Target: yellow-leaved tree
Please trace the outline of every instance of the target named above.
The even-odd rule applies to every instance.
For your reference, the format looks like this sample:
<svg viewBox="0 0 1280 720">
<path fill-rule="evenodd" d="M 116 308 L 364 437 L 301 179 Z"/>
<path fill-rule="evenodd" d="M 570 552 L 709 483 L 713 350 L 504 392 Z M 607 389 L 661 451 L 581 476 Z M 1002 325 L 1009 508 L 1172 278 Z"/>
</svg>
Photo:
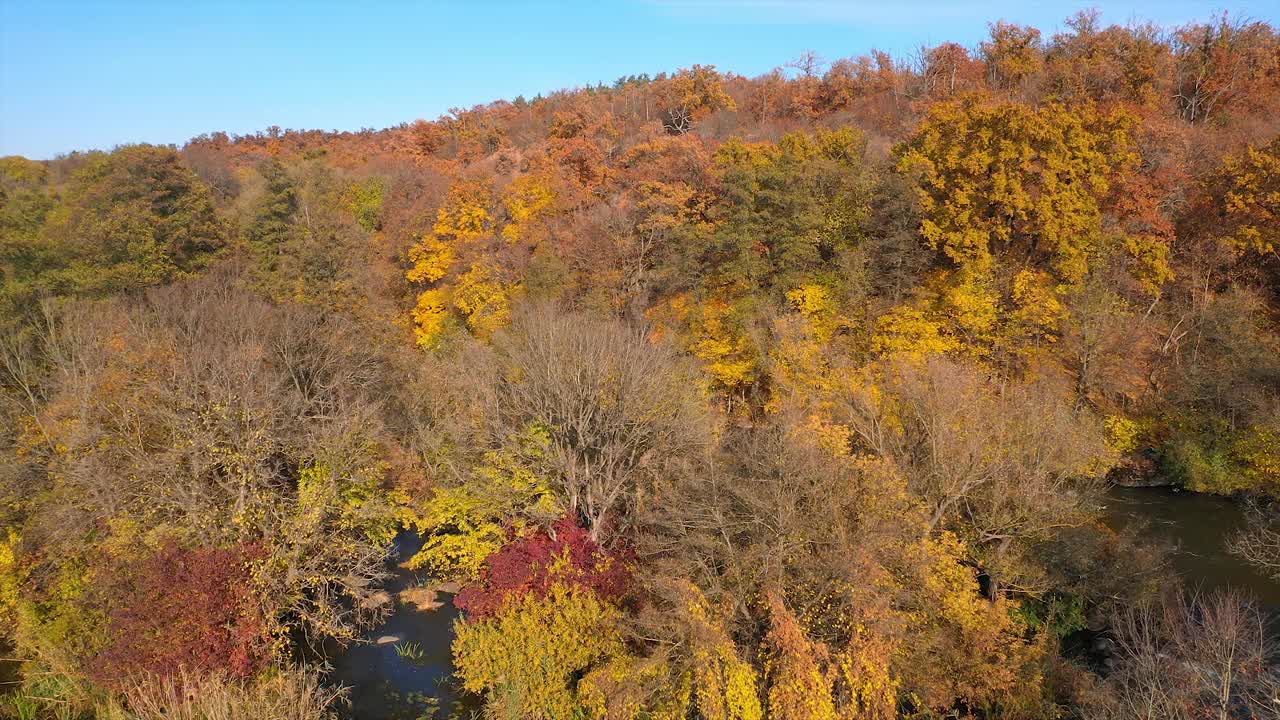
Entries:
<svg viewBox="0 0 1280 720">
<path fill-rule="evenodd" d="M 786 297 L 791 306 L 809 321 L 815 338 L 821 342 L 829 342 L 847 321 L 839 314 L 839 309 L 830 289 L 820 284 L 807 284 L 787 292 Z"/>
<path fill-rule="evenodd" d="M 1211 195 L 1221 198 L 1222 206 L 1220 213 L 1223 220 L 1220 230 L 1221 236 L 1239 254 L 1251 253 L 1261 255 L 1275 254 L 1280 246 L 1280 136 L 1262 148 L 1248 147 L 1238 155 L 1228 157 L 1214 179 Z"/>
<path fill-rule="evenodd" d="M 721 109 L 736 110 L 736 104 L 732 96 L 725 90 L 722 78 L 713 65 L 695 65 L 691 68 L 679 70 L 667 83 L 664 95 L 667 111 L 666 126 L 670 131 L 682 133 L 691 130 L 696 122 Z"/>
<path fill-rule="evenodd" d="M 12 639 L 9 635 L 13 628 L 17 627 L 18 590 L 23 579 L 18 556 L 20 536 L 16 529 L 9 528 L 4 537 L 0 537 L 0 623 L 7 629 L 0 633 L 0 638 Z"/>
<path fill-rule="evenodd" d="M 1138 159 L 1130 133 L 1135 119 L 1121 112 L 1104 115 L 1089 107 L 1070 108 L 1054 104 L 1035 109 L 1019 103 L 996 103 L 973 96 L 933 106 L 915 134 L 895 149 L 899 170 L 913 178 L 921 210 L 920 234 L 947 267 L 928 284 L 933 299 L 928 307 L 896 311 L 882 320 L 879 344 L 886 349 L 964 350 L 980 358 L 998 350 L 1023 358 L 1035 347 L 1054 340 L 1065 308 L 1058 295 L 1082 282 L 1090 272 L 1091 261 L 1108 238 L 1104 216 L 1112 195 L 1132 171 Z M 1161 266 L 1161 248 L 1137 241 L 1123 243 L 1144 270 Z M 949 337 L 958 348 L 930 339 L 934 334 L 925 323 L 937 323 L 940 337 Z M 1153 271 L 1141 280 L 1154 286 L 1166 280 L 1168 275 Z"/>
<path fill-rule="evenodd" d="M 457 482 L 436 486 L 425 510 L 413 522 L 424 538 L 424 545 L 409 561 L 409 567 L 427 569 L 437 579 L 462 582 L 473 580 L 487 559 L 507 542 L 511 530 L 518 532 L 529 526 L 549 525 L 563 514 L 548 482 L 531 469 L 531 465 L 543 457 L 549 439 L 543 428 L 533 427 L 522 433 L 518 448 L 492 451 L 485 454 L 480 464 Z"/>
<path fill-rule="evenodd" d="M 751 664 L 741 658 L 733 641 L 723 624 L 714 617 L 704 595 L 690 584 L 686 589 L 687 601 L 684 615 L 689 624 L 692 661 L 693 699 L 699 716 L 708 720 L 763 720 L 764 710 L 758 692 L 759 678 Z"/>
<path fill-rule="evenodd" d="M 699 302 L 688 294 L 682 294 L 651 310 L 648 315 L 659 324 L 660 332 L 674 331 L 680 345 L 704 363 L 713 389 L 735 398 L 745 395 L 760 378 L 760 361 L 758 347 L 746 331 L 743 302 L 735 302 L 721 295 L 714 295 Z"/>
<path fill-rule="evenodd" d="M 620 610 L 591 592 L 555 584 L 545 597 L 530 592 L 510 599 L 494 616 L 479 621 L 457 623 L 453 649 L 456 671 L 466 690 L 488 695 L 489 717 L 520 718 L 531 720 L 557 720 L 585 715 L 586 710 L 579 692 L 579 677 L 624 651 Z"/>
<path fill-rule="evenodd" d="M 1037 662 L 1045 650 L 1040 641 L 1025 639 L 1025 629 L 1013 619 L 1018 602 L 999 596 L 990 600 L 981 594 L 976 570 L 968 560 L 969 551 L 965 544 L 948 531 L 920 542 L 916 549 L 918 555 L 913 570 L 920 584 L 919 605 L 911 617 L 918 643 L 910 651 L 904 670 L 925 705 L 937 708 L 953 707 L 957 701 L 978 705 L 998 703 L 1011 707 L 1039 696 L 1041 679 Z"/>
<path fill-rule="evenodd" d="M 770 716 L 795 720 L 837 720 L 838 716 L 831 682 L 823 671 L 822 662 L 827 659 L 826 649 L 809 639 L 797 618 L 785 605 L 779 592 L 772 591 L 766 595 L 771 625 L 766 640 L 770 653 L 768 665 L 768 707 Z"/>
<path fill-rule="evenodd" d="M 960 266 L 977 272 L 987 271 L 1002 257 L 1029 258 L 1038 268 L 1051 271 L 1064 282 L 1078 282 L 1088 270 L 1088 258 L 1102 235 L 1102 206 L 1114 180 L 1137 160 L 1129 135 L 1133 119 L 1124 114 L 1101 115 L 1089 108 L 1069 109 L 1054 104 L 1037 109 L 1014 103 L 988 103 L 973 95 L 961 101 L 936 104 L 913 136 L 895 149 L 899 170 L 914 176 L 922 212 L 921 233 L 932 247 Z"/>
<path fill-rule="evenodd" d="M 516 270 L 503 262 L 498 251 L 499 247 L 525 241 L 532 224 L 549 212 L 555 197 L 549 187 L 539 178 L 523 177 L 515 181 L 504 202 L 510 221 L 500 228 L 499 204 L 488 184 L 463 180 L 453 185 L 431 231 L 409 249 L 408 258 L 413 265 L 405 272 L 409 281 L 426 287 L 421 291 L 412 314 L 419 344 L 425 347 L 436 347 L 452 327 L 464 327 L 480 337 L 486 337 L 509 323 L 512 299 L 523 291 Z"/>
<path fill-rule="evenodd" d="M 502 235 L 509 243 L 516 243 L 527 238 L 531 230 L 537 222 L 551 214 L 555 209 L 556 194 L 550 182 L 546 177 L 536 174 L 518 176 L 507 189 L 504 195 L 504 204 L 510 220 L 502 230 Z"/>
</svg>

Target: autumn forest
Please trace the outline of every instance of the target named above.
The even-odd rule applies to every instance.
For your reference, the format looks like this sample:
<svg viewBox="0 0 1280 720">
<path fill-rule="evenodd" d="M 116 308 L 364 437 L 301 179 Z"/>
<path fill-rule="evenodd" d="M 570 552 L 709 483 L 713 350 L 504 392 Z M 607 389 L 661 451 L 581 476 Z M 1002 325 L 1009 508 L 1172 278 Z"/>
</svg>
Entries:
<svg viewBox="0 0 1280 720">
<path fill-rule="evenodd" d="M 180 146 L 136 144 L 42 160 L 0 158 L 0 717 L 114 720 L 314 719 L 348 717 L 643 720 L 1280 719 L 1280 610 L 1241 588 L 1209 588 L 1178 572 L 1159 537 L 1104 522 L 1115 485 L 1219 497 L 1247 519 L 1221 542 L 1263 582 L 1280 581 L 1280 33 L 1268 24 L 1219 15 L 1187 26 L 1107 25 L 1083 12 L 1054 33 L 997 21 L 978 47 L 944 43 L 901 58 L 882 53 L 831 60 L 809 53 L 765 76 L 744 77 L 706 65 L 478 106 L 382 130 L 201 135 Z M 372 644 L 403 665 L 437 648 L 449 669 L 386 715 L 362 714 L 334 665 L 345 651 Z M 378 629 L 413 605 L 451 615 L 435 645 Z"/>
</svg>

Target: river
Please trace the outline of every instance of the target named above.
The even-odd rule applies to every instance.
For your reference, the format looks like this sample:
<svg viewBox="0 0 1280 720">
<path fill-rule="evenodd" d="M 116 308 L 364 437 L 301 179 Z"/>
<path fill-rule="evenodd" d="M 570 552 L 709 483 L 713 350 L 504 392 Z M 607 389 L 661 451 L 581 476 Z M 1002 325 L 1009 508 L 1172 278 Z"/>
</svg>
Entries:
<svg viewBox="0 0 1280 720">
<path fill-rule="evenodd" d="M 1228 552 L 1225 541 L 1246 523 L 1241 504 L 1219 496 L 1188 492 L 1166 487 L 1142 488 L 1114 487 L 1109 491 L 1106 510 L 1106 522 L 1116 530 L 1137 523 L 1144 523 L 1143 533 L 1151 538 L 1166 541 L 1173 547 L 1172 565 L 1189 587 L 1208 591 L 1228 587 L 1248 590 L 1263 606 L 1280 610 L 1280 583 L 1267 577 L 1243 560 Z"/>
<path fill-rule="evenodd" d="M 422 593 L 404 593 L 422 588 L 428 578 L 396 564 L 393 577 L 386 588 L 396 599 L 395 609 L 385 622 L 366 635 L 367 642 L 350 646 L 335 656 L 330 681 L 349 687 L 351 703 L 346 716 L 363 720 L 444 720 L 451 717 L 469 717 L 471 710 L 478 709 L 478 699 L 463 692 L 452 682 L 453 665 L 451 653 L 452 625 L 458 614 L 448 594 L 440 592 L 435 603 L 412 602 L 409 598 L 421 599 Z M 422 545 L 415 533 L 404 532 L 395 540 L 399 559 L 410 558 Z"/>
</svg>

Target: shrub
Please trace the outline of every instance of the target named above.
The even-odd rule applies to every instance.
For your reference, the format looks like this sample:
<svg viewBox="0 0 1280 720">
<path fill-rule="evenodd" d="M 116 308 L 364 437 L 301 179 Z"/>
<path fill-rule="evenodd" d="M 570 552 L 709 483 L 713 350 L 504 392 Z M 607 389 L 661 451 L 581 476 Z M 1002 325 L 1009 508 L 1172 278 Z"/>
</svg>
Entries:
<svg viewBox="0 0 1280 720">
<path fill-rule="evenodd" d="M 261 668 L 267 658 L 263 648 L 265 625 L 253 598 L 248 563 L 260 555 L 260 550 L 251 544 L 234 547 L 185 549 L 173 546 L 162 549 L 135 567 L 113 567 L 115 576 L 101 583 L 109 598 L 107 646 L 90 661 L 90 672 L 99 683 L 119 688 L 132 677 L 150 674 L 164 679 L 183 670 L 202 673 L 221 672 L 233 677 L 248 677 Z"/>
<path fill-rule="evenodd" d="M 528 594 L 514 598 L 482 621 L 458 624 L 453 650 L 457 671 L 467 691 L 489 693 L 490 716 L 503 716 L 502 709 L 511 717 L 546 719 L 575 717 L 583 708 L 576 681 L 594 666 L 623 651 L 619 611 L 611 604 L 602 602 L 592 594 L 556 584 L 543 596 Z"/>
<path fill-rule="evenodd" d="M 1162 459 L 1166 471 L 1182 486 L 1192 491 L 1222 494 L 1230 494 L 1243 488 L 1242 482 L 1245 478 L 1240 468 L 1235 467 L 1228 456 L 1216 448 L 1193 437 L 1179 438 L 1167 446 Z"/>
<path fill-rule="evenodd" d="M 514 536 L 502 549 L 490 556 L 478 582 L 463 589 L 455 599 L 455 605 L 467 614 L 467 619 L 472 622 L 494 614 L 510 598 L 529 594 L 544 598 L 555 584 L 586 589 L 607 600 L 616 600 L 624 595 L 630 583 L 630 572 L 627 566 L 626 552 L 610 553 L 591 540 L 587 531 L 567 515 L 555 524 L 550 532 L 540 531 L 522 537 Z"/>
</svg>

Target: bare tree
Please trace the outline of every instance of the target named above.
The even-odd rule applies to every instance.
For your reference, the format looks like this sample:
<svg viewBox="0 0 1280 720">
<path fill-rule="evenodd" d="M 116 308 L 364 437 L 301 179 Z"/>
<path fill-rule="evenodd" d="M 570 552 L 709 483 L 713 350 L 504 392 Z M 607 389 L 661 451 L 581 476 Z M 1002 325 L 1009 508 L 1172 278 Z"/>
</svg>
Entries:
<svg viewBox="0 0 1280 720">
<path fill-rule="evenodd" d="M 149 292 L 145 297 L 74 305 L 43 330 L 41 342 L 49 367 L 48 396 L 39 415 L 56 450 L 43 459 L 49 487 L 35 498 L 27 533 L 33 543 L 49 548 L 80 546 L 85 531 L 124 519 L 141 532 L 163 531 L 167 537 L 194 544 L 257 543 L 269 556 L 259 581 L 266 616 L 301 629 L 308 638 L 351 638 L 387 609 L 377 601 L 391 545 L 360 529 L 344 496 L 353 488 L 376 488 L 382 481 L 377 441 L 383 436 L 375 382 L 378 370 L 372 349 L 350 322 L 309 309 L 276 307 L 245 293 L 232 276 L 219 272 L 199 280 Z M 371 499 L 361 518 L 391 517 L 391 508 L 379 493 L 366 493 Z"/>
<path fill-rule="evenodd" d="M 1149 602 L 1121 609 L 1112 617 L 1111 628 L 1116 650 L 1116 670 L 1109 680 L 1113 690 L 1111 705 L 1104 717 L 1131 718 L 1138 720 L 1179 720 L 1190 717 L 1187 694 L 1188 687 L 1183 676 L 1183 669 L 1170 652 L 1172 643 L 1168 630 L 1177 623 L 1176 615 L 1167 607 Z"/>
<path fill-rule="evenodd" d="M 786 63 L 786 67 L 794 69 L 804 78 L 815 78 L 821 75 L 822 71 L 830 64 L 823 57 L 811 50 L 808 50 L 801 53 L 796 59 Z"/>
<path fill-rule="evenodd" d="M 1224 14 L 1217 22 L 1189 25 L 1176 31 L 1172 37 L 1175 60 L 1174 98 L 1183 119 L 1189 122 L 1206 122 L 1211 116 L 1250 94 L 1260 80 L 1275 71 L 1275 33 L 1264 23 L 1229 18 Z"/>
<path fill-rule="evenodd" d="M 932 359 L 924 364 L 905 363 L 889 369 L 888 397 L 852 395 L 843 415 L 863 445 L 881 456 L 893 458 L 929 508 L 928 531 L 950 527 L 972 532 L 989 551 L 990 573 L 1001 582 L 1018 582 L 1008 557 L 1018 543 L 1048 538 L 1056 530 L 1082 524 L 1102 483 L 1090 468 L 1107 456 L 1097 421 L 1068 403 L 1068 393 L 1049 380 L 1021 384 L 996 380 L 973 368 L 943 359 Z"/>
<path fill-rule="evenodd" d="M 1228 590 L 1190 598 L 1183 606 L 1173 634 L 1173 646 L 1183 663 L 1203 713 L 1221 720 L 1227 720 L 1257 696 L 1249 690 L 1256 689 L 1259 680 L 1274 672 L 1267 664 L 1275 648 L 1267 626 L 1267 620 L 1259 608 L 1238 591 Z"/>
<path fill-rule="evenodd" d="M 1280 718 L 1280 670 L 1275 664 L 1275 640 L 1264 613 L 1239 591 L 1226 590 L 1171 599 L 1159 604 L 1146 603 L 1121 609 L 1112 616 L 1111 633 L 1115 641 L 1114 670 L 1106 681 L 1106 694 L 1087 708 L 1088 718 L 1155 720 L 1210 717 L 1222 720 L 1239 717 Z"/>
<path fill-rule="evenodd" d="M 1280 509 L 1253 503 L 1246 510 L 1247 525 L 1228 540 L 1228 547 L 1231 552 L 1243 558 L 1258 569 L 1274 579 L 1280 579 Z"/>
<path fill-rule="evenodd" d="M 517 430 L 536 423 L 551 432 L 551 473 L 569 507 L 580 515 L 594 539 L 600 539 L 609 521 L 626 523 L 626 512 L 638 502 L 646 484 L 661 476 L 670 467 L 698 454 L 708 443 L 707 427 L 694 376 L 668 346 L 651 341 L 643 330 L 578 314 L 557 312 L 552 306 L 536 306 L 523 311 L 495 342 L 499 364 L 497 410 L 506 428 Z"/>
</svg>

